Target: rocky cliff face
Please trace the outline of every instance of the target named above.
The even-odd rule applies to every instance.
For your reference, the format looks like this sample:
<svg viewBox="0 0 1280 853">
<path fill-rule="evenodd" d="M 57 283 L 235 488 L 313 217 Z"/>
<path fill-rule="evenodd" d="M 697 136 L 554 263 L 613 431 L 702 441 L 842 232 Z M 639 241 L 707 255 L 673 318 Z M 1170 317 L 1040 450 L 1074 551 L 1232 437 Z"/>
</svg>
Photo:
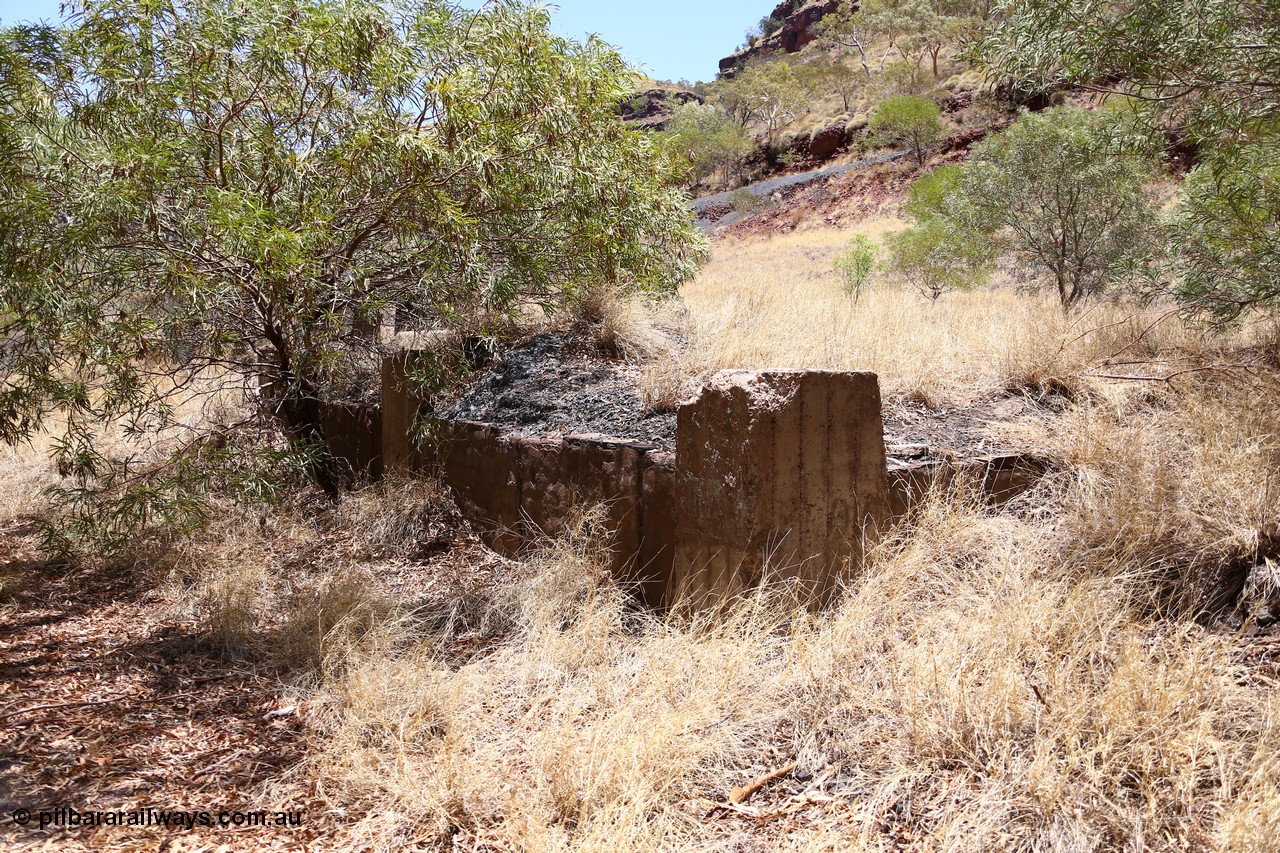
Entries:
<svg viewBox="0 0 1280 853">
<path fill-rule="evenodd" d="M 856 0 L 783 0 L 772 12 L 771 17 L 783 22 L 781 27 L 774 33 L 758 40 L 754 46 L 745 48 L 719 61 L 720 73 L 731 73 L 752 58 L 780 52 L 793 53 L 815 39 L 811 27 L 825 16 L 853 3 L 856 7 Z"/>
<path fill-rule="evenodd" d="M 703 103 L 703 98 L 692 91 L 674 88 L 654 88 L 638 92 L 629 99 L 619 104 L 618 112 L 624 123 L 636 129 L 661 131 L 665 129 L 676 108 L 691 101 L 699 103 Z"/>
</svg>

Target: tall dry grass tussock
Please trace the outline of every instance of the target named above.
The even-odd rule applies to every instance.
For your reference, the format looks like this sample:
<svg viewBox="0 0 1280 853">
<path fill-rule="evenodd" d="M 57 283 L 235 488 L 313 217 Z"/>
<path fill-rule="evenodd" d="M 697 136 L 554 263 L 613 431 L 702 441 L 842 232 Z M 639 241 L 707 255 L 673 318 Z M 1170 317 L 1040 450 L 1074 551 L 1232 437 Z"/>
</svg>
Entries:
<svg viewBox="0 0 1280 853">
<path fill-rule="evenodd" d="M 1096 395 L 1023 436 L 1060 463 L 1065 473 L 1064 520 L 1073 529 L 1080 547 L 1094 552 L 1099 560 L 1122 559 L 1148 568 L 1160 599 L 1152 604 L 1183 614 L 1218 611 L 1239 593 L 1252 570 L 1280 551 L 1280 437 L 1275 428 L 1275 412 L 1280 410 L 1280 379 L 1268 371 L 1234 378 L 1211 374 L 1152 388 L 1113 389 L 1110 395 Z M 1273 599 L 1270 588 L 1258 587 L 1250 596 L 1262 605 Z"/>
</svg>

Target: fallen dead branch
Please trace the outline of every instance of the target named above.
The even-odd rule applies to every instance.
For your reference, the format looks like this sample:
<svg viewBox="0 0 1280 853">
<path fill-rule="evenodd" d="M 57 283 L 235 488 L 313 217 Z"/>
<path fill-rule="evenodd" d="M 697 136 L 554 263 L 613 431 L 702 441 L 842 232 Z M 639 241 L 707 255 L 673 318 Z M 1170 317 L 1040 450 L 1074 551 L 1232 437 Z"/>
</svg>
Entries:
<svg viewBox="0 0 1280 853">
<path fill-rule="evenodd" d="M 766 785 L 788 775 L 796 769 L 798 765 L 794 762 L 788 765 L 765 774 L 744 786 L 736 787 L 732 790 L 729 796 L 729 803 L 736 805 L 740 805 Z"/>
</svg>

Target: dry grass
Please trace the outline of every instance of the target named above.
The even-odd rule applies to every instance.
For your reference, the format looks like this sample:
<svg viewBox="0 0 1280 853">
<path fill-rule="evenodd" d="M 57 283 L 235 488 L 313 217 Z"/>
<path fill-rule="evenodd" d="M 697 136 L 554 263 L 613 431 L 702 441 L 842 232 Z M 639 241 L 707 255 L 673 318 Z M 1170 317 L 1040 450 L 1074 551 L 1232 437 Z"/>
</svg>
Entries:
<svg viewBox="0 0 1280 853">
<path fill-rule="evenodd" d="M 578 305 L 575 319 L 586 328 L 603 352 L 632 361 L 647 361 L 672 350 L 679 344 L 676 336 L 681 326 L 683 311 L 677 302 L 669 300 L 656 302 L 639 296 L 627 294 L 615 289 L 601 288 L 589 292 Z"/>
<path fill-rule="evenodd" d="M 13 446 L 0 444 L 0 481 L 5 485 L 0 491 L 0 527 L 9 527 L 20 521 L 39 514 L 47 509 L 46 488 L 61 481 L 49 459 L 51 444 L 49 435 L 40 434 L 34 437 L 29 443 Z"/>
<path fill-rule="evenodd" d="M 1075 560 L 1069 533 L 1048 536 L 1043 525 L 987 514 L 945 495 L 923 512 L 916 527 L 884 545 L 837 610 L 819 618 L 790 612 L 763 595 L 716 625 L 667 622 L 629 612 L 588 540 L 571 538 L 546 550 L 531 581 L 517 588 L 503 609 L 513 628 L 507 640 L 458 668 L 437 656 L 435 641 L 395 655 L 381 649 L 331 683 L 312 768 L 342 808 L 357 800 L 371 811 L 354 836 L 373 849 L 452 844 L 463 849 L 586 850 L 729 849 L 825 850 L 900 847 L 923 850 L 1262 849 L 1273 843 L 1280 797 L 1271 776 L 1280 739 L 1275 692 L 1248 683 L 1227 641 L 1190 623 L 1152 623 L 1140 609 L 1144 576 L 1124 564 Z M 753 799 L 758 821 L 707 814 L 733 787 L 794 760 L 800 779 Z M 782 812 L 813 778 L 824 780 L 803 808 Z"/>
<path fill-rule="evenodd" d="M 1273 374 L 1260 368 L 1235 385 L 1212 373 L 1165 384 L 1110 383 L 1097 375 L 1115 370 L 1160 372 L 1228 355 L 1253 333 L 1213 339 L 1171 317 L 1145 332 L 1157 315 L 1109 304 L 1069 319 L 1051 302 L 1009 290 L 949 296 L 937 305 L 884 286 L 851 304 L 829 272 L 830 257 L 849 235 L 813 232 L 749 245 L 722 246 L 700 280 L 685 290 L 687 348 L 666 350 L 648 366 L 650 400 L 662 404 L 717 367 L 807 366 L 877 370 L 889 395 L 963 404 L 1011 388 L 1057 384 L 1082 391 L 1076 405 L 1022 435 L 1060 463 L 1060 472 L 1010 511 L 995 513 L 960 494 L 939 494 L 879 549 L 837 605 L 821 615 L 798 612 L 767 590 L 715 623 L 636 612 L 606 576 L 607 560 L 585 527 L 548 546 L 528 567 L 530 577 L 493 600 L 487 618 L 491 641 L 459 661 L 450 638 L 432 630 L 351 656 L 319 686 L 312 774 L 323 780 L 335 807 L 368 809 L 349 837 L 360 847 L 552 850 L 1188 850 L 1274 850 L 1280 822 L 1280 706 L 1273 681 L 1242 664 L 1237 641 L 1187 618 L 1251 568 L 1252 595 L 1272 601 L 1280 446 L 1272 421 L 1280 396 Z M 732 788 L 794 761 L 797 773 L 767 787 L 738 811 L 717 810 Z"/>
<path fill-rule="evenodd" d="M 1079 545 L 1100 560 L 1122 559 L 1145 568 L 1161 581 L 1152 590 L 1164 590 L 1160 603 L 1183 613 L 1201 608 L 1216 610 L 1238 593 L 1249 571 L 1280 547 L 1280 435 L 1276 430 L 1275 413 L 1280 407 L 1280 380 L 1270 371 L 1238 379 L 1211 376 L 1187 379 L 1176 385 L 1093 398 L 1034 429 L 1029 437 L 1062 465 L 1071 486 L 1064 510 L 1073 523 Z M 1269 597 L 1263 589 L 1254 596 L 1263 601 Z"/>
<path fill-rule="evenodd" d="M 869 370 L 878 373 L 886 399 L 917 397 L 938 405 L 964 404 L 1011 389 L 1038 388 L 1064 381 L 1077 382 L 1085 372 L 1115 373 L 1099 367 L 1110 355 L 1126 361 L 1157 355 L 1197 359 L 1238 341 L 1205 338 L 1203 331 L 1170 315 L 1131 347 L 1147 326 L 1166 313 L 1122 303 L 1097 303 L 1081 313 L 1064 317 L 1055 299 L 1016 291 L 1011 285 L 990 291 L 948 294 L 935 303 L 883 279 L 854 302 L 842 292 L 831 266 L 832 258 L 856 232 L 877 239 L 902 224 L 894 220 L 874 220 L 849 231 L 806 231 L 750 242 L 719 242 L 700 277 L 681 292 L 687 309 L 687 349 L 657 358 L 647 370 L 646 387 L 655 399 L 669 398 L 674 373 L 683 373 L 691 386 L 718 369 L 791 367 Z"/>
</svg>

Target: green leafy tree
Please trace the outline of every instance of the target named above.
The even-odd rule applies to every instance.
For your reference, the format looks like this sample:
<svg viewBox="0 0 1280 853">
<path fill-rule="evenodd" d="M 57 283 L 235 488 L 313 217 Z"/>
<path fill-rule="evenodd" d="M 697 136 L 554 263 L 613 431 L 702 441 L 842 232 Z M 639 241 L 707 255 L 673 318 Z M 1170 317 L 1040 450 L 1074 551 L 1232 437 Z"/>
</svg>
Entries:
<svg viewBox="0 0 1280 853">
<path fill-rule="evenodd" d="M 901 277 L 923 295 L 935 301 L 945 293 L 955 290 L 970 290 L 984 283 L 990 275 L 995 249 L 988 234 L 976 227 L 960 205 L 962 167 L 946 166 L 934 170 L 916 180 L 908 190 L 904 209 L 913 222 L 912 228 L 889 236 L 885 241 L 889 256 L 887 266 L 890 272 Z"/>
<path fill-rule="evenodd" d="M 996 0 L 994 16 L 1001 24 L 989 30 L 974 51 L 985 65 L 1031 91 L 1075 85 L 1129 97 L 1130 129 L 1162 148 L 1169 136 L 1194 146 L 1201 162 L 1188 181 L 1178 222 L 1182 278 L 1175 294 L 1224 320 L 1257 308 L 1274 311 L 1280 308 L 1280 289 L 1275 287 L 1277 230 L 1280 222 L 1280 194 L 1274 191 L 1276 131 L 1280 112 L 1280 6 L 1269 0 L 1123 0 L 1102 4 L 1081 0 Z"/>
<path fill-rule="evenodd" d="M 958 165 L 949 165 L 934 169 L 914 181 L 908 189 L 903 207 L 906 213 L 917 221 L 947 217 L 951 212 L 950 205 L 958 198 L 961 191 L 961 177 L 963 173 L 963 167 Z"/>
<path fill-rule="evenodd" d="M 940 61 L 943 51 L 949 47 L 961 47 L 979 34 L 984 27 L 980 18 L 964 14 L 964 7 L 956 8 L 942 2 L 933 2 L 919 12 L 915 31 L 903 36 L 900 42 L 904 52 L 912 55 L 929 57 L 932 75 L 936 80 L 940 75 Z"/>
<path fill-rule="evenodd" d="M 827 93 L 836 93 L 840 98 L 845 113 L 851 112 L 854 104 L 865 88 L 866 84 L 862 74 L 842 58 L 832 59 L 825 54 L 820 54 L 816 58 L 795 68 L 795 72 L 811 101 Z"/>
<path fill-rule="evenodd" d="M 1147 186 L 1154 175 L 1145 157 L 1116 150 L 1104 126 L 1105 116 L 1060 108 L 1039 114 L 1023 113 L 1017 122 L 979 147 L 959 173 L 947 173 L 940 188 L 926 186 L 912 202 L 917 210 L 928 210 L 931 195 L 945 198 L 934 205 L 938 218 L 966 231 L 987 233 L 998 250 L 1046 277 L 1053 285 L 1065 309 L 1139 270 L 1158 253 L 1158 241 Z"/>
<path fill-rule="evenodd" d="M 778 130 L 791 123 L 809 103 L 809 94 L 789 63 L 780 60 L 746 67 L 732 78 L 720 79 L 713 84 L 714 100 L 744 128 L 754 120 L 765 126 L 768 142 L 772 143 Z"/>
<path fill-rule="evenodd" d="M 889 42 L 878 68 L 882 73 L 890 55 L 894 52 L 917 58 L 926 56 L 930 58 L 933 77 L 940 76 L 939 62 L 943 51 L 950 46 L 961 47 L 980 32 L 991 13 L 989 0 L 865 0 L 856 8 L 844 7 L 822 19 L 814 28 L 815 36 L 828 42 L 853 48 L 859 52 L 865 74 L 869 80 L 873 74 L 866 62 L 865 44 L 869 38 L 879 36 Z"/>
<path fill-rule="evenodd" d="M 870 36 L 863 21 L 852 6 L 842 6 L 835 12 L 824 16 L 812 26 L 811 32 L 821 41 L 856 50 L 862 70 L 868 81 L 873 76 L 867 61 L 865 44 Z"/>
<path fill-rule="evenodd" d="M 714 105 L 690 102 L 678 107 L 670 121 L 668 132 L 670 145 L 680 159 L 688 163 L 694 183 L 721 173 L 723 185 L 728 185 L 733 167 L 756 149 L 756 143 L 749 133 L 723 111 Z"/>
<path fill-rule="evenodd" d="M 709 83 L 706 88 L 708 100 L 727 114 L 744 129 L 749 126 L 754 117 L 754 106 L 746 95 L 745 90 L 739 85 L 736 76 L 732 78 L 722 77 Z"/>
<path fill-rule="evenodd" d="M 338 477 L 328 450 L 321 407 L 367 386 L 379 352 L 375 329 L 384 311 L 394 308 L 433 328 L 466 326 L 538 305 L 553 311 L 603 282 L 639 291 L 668 291 L 694 271 L 699 247 L 682 192 L 666 183 L 667 166 L 657 139 L 623 129 L 614 112 L 632 82 L 618 54 L 595 39 L 580 44 L 551 36 L 546 10 L 499 1 L 474 12 L 437 0 L 392 5 L 368 0 L 249 0 L 231 5 L 213 0 L 88 0 L 60 26 L 0 30 L 0 336 L 0 436 L 17 441 L 41 426 L 66 425 L 56 454 L 90 520 L 109 498 L 117 531 L 191 500 L 227 467 L 206 434 L 185 437 L 152 462 L 108 457 L 96 439 L 108 423 L 150 433 L 175 423 L 174 402 L 198 376 L 258 390 L 259 417 L 280 427 L 317 482 L 334 495 Z"/>
<path fill-rule="evenodd" d="M 1234 320 L 1257 306 L 1280 306 L 1280 138 L 1239 147 L 1225 161 L 1199 167 L 1189 173 L 1182 190 L 1182 203 L 1172 222 L 1180 250 L 1176 296 L 1225 322 Z"/>
<path fill-rule="evenodd" d="M 990 274 L 989 243 L 977 234 L 951 220 L 930 217 L 903 231 L 889 235 L 886 239 L 889 272 L 902 278 L 923 295 L 934 301 L 952 290 L 969 290 L 982 284 Z"/>
<path fill-rule="evenodd" d="M 888 44 L 885 52 L 882 56 L 879 69 L 882 73 L 889 55 L 895 51 L 902 53 L 902 40 L 917 36 L 931 25 L 935 16 L 931 4 L 926 0 L 864 0 L 855 15 L 867 32 L 884 38 Z"/>
<path fill-rule="evenodd" d="M 986 64 L 1030 88 L 1045 89 L 1066 86 L 1082 86 L 1129 95 L 1146 104 L 1146 114 L 1174 127 L 1182 127 L 1201 140 L 1241 138 L 1256 121 L 1274 121 L 1277 113 L 1277 72 L 1280 67 L 1280 6 L 1269 0 L 1117 0 L 1103 4 L 1085 0 L 997 0 L 995 14 L 1001 25 L 991 28 L 975 47 L 975 54 Z"/>
<path fill-rule="evenodd" d="M 902 95 L 889 98 L 878 107 L 869 124 L 869 130 L 873 137 L 888 145 L 905 145 L 919 163 L 923 164 L 925 154 L 929 147 L 946 136 L 946 127 L 941 119 L 941 111 L 937 103 L 927 98 L 909 95 Z"/>
</svg>

